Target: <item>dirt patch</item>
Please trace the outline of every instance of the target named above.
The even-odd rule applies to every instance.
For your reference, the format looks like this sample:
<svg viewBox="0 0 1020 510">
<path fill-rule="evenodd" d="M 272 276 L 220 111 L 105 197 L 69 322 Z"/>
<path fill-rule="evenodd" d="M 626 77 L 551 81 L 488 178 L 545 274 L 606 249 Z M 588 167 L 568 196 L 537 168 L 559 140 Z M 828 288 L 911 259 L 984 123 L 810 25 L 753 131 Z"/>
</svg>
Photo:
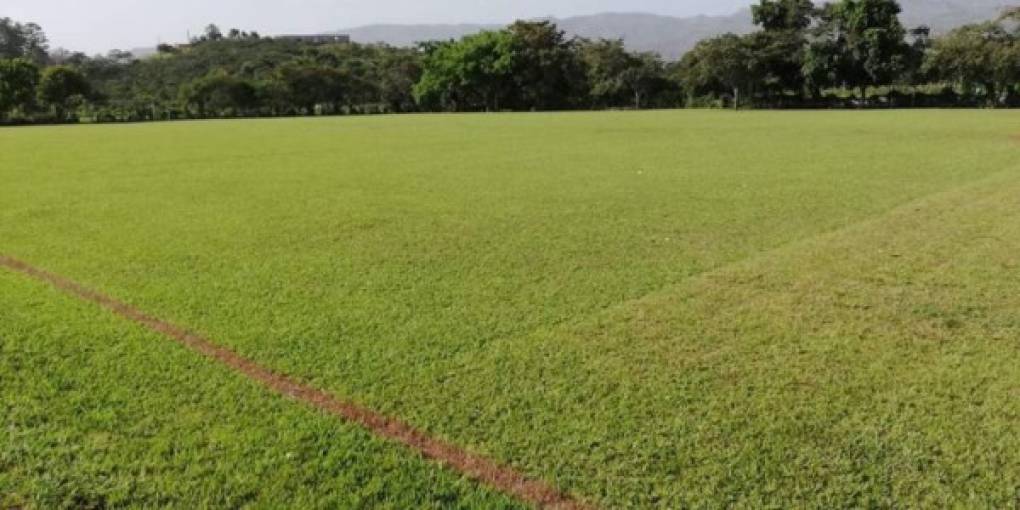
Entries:
<svg viewBox="0 0 1020 510">
<path fill-rule="evenodd" d="M 588 509 L 593 507 L 569 496 L 543 481 L 531 478 L 511 468 L 452 444 L 433 437 L 395 418 L 386 416 L 352 402 L 343 400 L 284 375 L 277 373 L 212 342 L 205 338 L 174 325 L 148 315 L 138 309 L 55 274 L 34 267 L 17 259 L 0 255 L 0 267 L 5 267 L 51 285 L 73 296 L 100 305 L 120 316 L 161 334 L 192 350 L 217 361 L 279 393 L 356 424 L 379 436 L 402 444 L 420 454 L 483 484 L 540 508 L 561 509 Z"/>
</svg>

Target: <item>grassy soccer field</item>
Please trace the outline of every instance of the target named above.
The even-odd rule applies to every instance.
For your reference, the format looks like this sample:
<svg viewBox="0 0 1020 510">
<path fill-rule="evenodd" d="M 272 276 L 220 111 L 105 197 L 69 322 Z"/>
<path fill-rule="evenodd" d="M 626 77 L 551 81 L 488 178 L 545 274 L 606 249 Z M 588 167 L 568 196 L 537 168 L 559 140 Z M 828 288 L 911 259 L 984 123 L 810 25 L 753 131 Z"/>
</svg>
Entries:
<svg viewBox="0 0 1020 510">
<path fill-rule="evenodd" d="M 0 252 L 65 276 L 195 332 L 282 373 L 395 417 L 602 507 L 1008 507 L 1020 501 L 1020 128 L 1017 113 L 964 111 L 751 113 L 683 112 L 401 116 L 0 129 Z M 521 503 L 349 424 L 285 399 L 150 332 L 16 273 L 0 271 L 0 506 L 227 506 L 509 508 Z"/>
</svg>

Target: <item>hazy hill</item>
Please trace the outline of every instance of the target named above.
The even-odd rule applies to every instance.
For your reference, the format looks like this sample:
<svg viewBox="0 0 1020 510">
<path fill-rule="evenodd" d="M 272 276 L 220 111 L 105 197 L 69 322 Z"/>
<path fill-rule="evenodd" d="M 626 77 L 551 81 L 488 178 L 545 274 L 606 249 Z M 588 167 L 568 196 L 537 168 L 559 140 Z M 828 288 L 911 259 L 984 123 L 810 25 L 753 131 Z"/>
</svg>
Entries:
<svg viewBox="0 0 1020 510">
<path fill-rule="evenodd" d="M 468 24 L 423 24 L 409 25 L 387 24 L 376 24 L 341 30 L 337 32 L 350 35 L 353 41 L 364 43 L 384 42 L 396 46 L 409 46 L 422 41 L 458 38 L 484 30 L 497 29 L 502 25 Z"/>
<path fill-rule="evenodd" d="M 700 40 L 727 32 L 744 33 L 753 30 L 750 11 L 746 10 L 729 16 L 700 16 L 684 18 L 634 13 L 613 13 L 566 18 L 556 21 L 560 27 L 570 34 L 591 38 L 623 38 L 631 49 L 643 51 L 655 51 L 670 59 L 678 58 Z"/>
<path fill-rule="evenodd" d="M 557 24 L 569 34 L 592 38 L 623 38 L 631 49 L 643 51 L 655 51 L 670 59 L 676 59 L 701 39 L 728 32 L 742 33 L 752 30 L 750 10 L 746 9 L 730 16 L 698 16 L 685 18 L 639 13 L 610 13 L 554 19 Z M 1006 6 L 1020 4 L 1017 0 L 900 0 L 904 9 L 903 20 L 908 27 L 927 23 L 938 31 L 944 31 L 966 23 L 993 18 Z M 350 35 L 354 41 L 367 43 L 380 42 L 402 46 L 411 45 L 418 41 L 456 38 L 483 30 L 497 28 L 497 25 L 459 24 L 455 25 L 370 25 L 339 31 Z"/>
<path fill-rule="evenodd" d="M 928 25 L 939 31 L 945 31 L 964 24 L 987 20 L 998 16 L 1006 7 L 1020 5 L 1020 1 L 1016 0 L 900 0 L 904 10 L 903 20 L 909 26 Z"/>
</svg>

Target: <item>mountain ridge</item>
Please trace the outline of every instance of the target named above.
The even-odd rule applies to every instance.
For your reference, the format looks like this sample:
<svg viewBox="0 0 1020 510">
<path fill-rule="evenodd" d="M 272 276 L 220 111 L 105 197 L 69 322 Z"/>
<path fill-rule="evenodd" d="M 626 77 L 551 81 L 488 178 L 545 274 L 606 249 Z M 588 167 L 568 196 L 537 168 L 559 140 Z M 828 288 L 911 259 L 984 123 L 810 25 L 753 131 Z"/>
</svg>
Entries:
<svg viewBox="0 0 1020 510">
<path fill-rule="evenodd" d="M 702 15 L 682 17 L 636 12 L 614 12 L 558 18 L 543 18 L 554 22 L 569 35 L 590 38 L 623 39 L 630 49 L 638 51 L 654 51 L 671 60 L 677 59 L 702 39 L 730 32 L 741 34 L 754 30 L 749 7 L 732 14 L 719 16 Z M 908 28 L 923 25 L 931 26 L 936 32 L 943 32 L 961 25 L 994 18 L 1005 8 L 1019 2 L 1003 0 L 902 0 L 904 12 L 901 19 Z M 421 41 L 455 39 L 484 30 L 498 29 L 504 25 L 492 24 L 457 23 L 453 24 L 384 24 L 366 25 L 337 31 L 351 36 L 352 40 L 362 43 L 385 43 L 396 46 L 408 46 Z"/>
</svg>

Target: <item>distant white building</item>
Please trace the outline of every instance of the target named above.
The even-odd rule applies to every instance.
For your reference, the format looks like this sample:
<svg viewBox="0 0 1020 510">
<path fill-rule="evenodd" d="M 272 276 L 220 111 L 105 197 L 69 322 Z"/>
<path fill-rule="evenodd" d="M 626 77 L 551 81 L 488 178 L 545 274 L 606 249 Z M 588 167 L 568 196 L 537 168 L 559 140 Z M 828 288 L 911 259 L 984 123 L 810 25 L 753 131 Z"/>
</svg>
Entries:
<svg viewBox="0 0 1020 510">
<path fill-rule="evenodd" d="M 281 40 L 294 41 L 312 44 L 345 44 L 351 42 L 350 36 L 343 34 L 308 34 L 306 35 L 282 35 L 274 36 L 274 39 Z"/>
</svg>

